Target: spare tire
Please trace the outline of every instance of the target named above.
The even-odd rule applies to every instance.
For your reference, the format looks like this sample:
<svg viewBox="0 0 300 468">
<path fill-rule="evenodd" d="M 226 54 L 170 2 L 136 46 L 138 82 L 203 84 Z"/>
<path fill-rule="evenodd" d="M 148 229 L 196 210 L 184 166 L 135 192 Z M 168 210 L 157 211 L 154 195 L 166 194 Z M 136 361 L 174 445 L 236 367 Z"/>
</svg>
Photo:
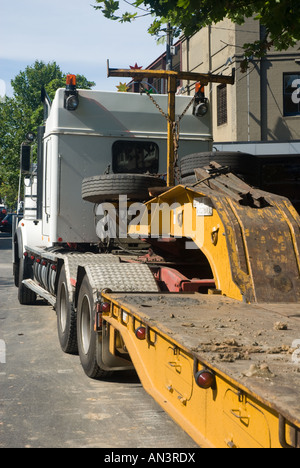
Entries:
<svg viewBox="0 0 300 468">
<path fill-rule="evenodd" d="M 135 200 L 141 200 L 150 199 L 148 189 L 155 187 L 162 187 L 166 186 L 166 181 L 160 178 L 153 176 L 141 174 L 109 174 L 107 175 L 101 175 L 85 178 L 82 183 L 82 198 L 87 201 L 94 203 L 100 203 L 104 201 L 109 201 L 118 200 L 119 195 L 126 195 L 128 199 Z"/>
<path fill-rule="evenodd" d="M 216 152 L 207 152 L 195 153 L 187 155 L 181 158 L 180 163 L 180 167 L 181 177 L 184 178 L 188 176 L 194 175 L 194 169 L 202 167 L 209 165 L 212 160 L 222 165 L 229 166 L 232 172 L 243 175 L 252 174 L 254 169 L 253 164 L 255 156 L 247 153 L 237 152 Z"/>
</svg>

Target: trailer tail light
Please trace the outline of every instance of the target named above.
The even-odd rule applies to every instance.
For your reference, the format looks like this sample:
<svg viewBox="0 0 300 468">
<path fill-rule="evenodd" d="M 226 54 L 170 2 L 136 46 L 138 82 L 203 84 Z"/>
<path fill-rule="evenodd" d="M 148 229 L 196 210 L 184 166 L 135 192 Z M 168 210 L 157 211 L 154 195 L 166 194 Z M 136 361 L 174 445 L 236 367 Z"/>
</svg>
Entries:
<svg viewBox="0 0 300 468">
<path fill-rule="evenodd" d="M 138 327 L 135 331 L 135 334 L 138 339 L 141 340 L 145 340 L 146 338 L 146 328 L 142 326 Z"/>
<path fill-rule="evenodd" d="M 110 312 L 110 303 L 106 302 L 104 302 L 100 304 L 100 310 L 102 313 L 106 313 Z"/>
<path fill-rule="evenodd" d="M 100 332 L 102 329 L 103 321 L 102 312 L 100 312 L 100 304 L 97 304 L 97 309 L 95 315 L 94 331 L 96 332 Z"/>
<path fill-rule="evenodd" d="M 103 313 L 109 313 L 110 311 L 110 303 L 106 302 L 97 302 L 96 305 L 95 319 L 94 330 L 95 332 L 99 332 L 102 330 L 103 320 Z"/>
<path fill-rule="evenodd" d="M 197 385 L 201 388 L 206 389 L 211 388 L 215 388 L 216 383 L 215 376 L 209 369 L 202 369 L 195 374 L 195 380 Z"/>
</svg>

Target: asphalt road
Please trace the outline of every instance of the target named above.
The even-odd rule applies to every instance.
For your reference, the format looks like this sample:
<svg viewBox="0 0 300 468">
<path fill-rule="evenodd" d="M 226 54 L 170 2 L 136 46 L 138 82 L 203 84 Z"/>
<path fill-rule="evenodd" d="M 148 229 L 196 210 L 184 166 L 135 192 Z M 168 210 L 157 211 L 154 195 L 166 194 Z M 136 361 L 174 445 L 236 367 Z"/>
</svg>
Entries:
<svg viewBox="0 0 300 468">
<path fill-rule="evenodd" d="M 86 377 L 81 367 L 78 356 L 65 355 L 60 348 L 57 336 L 55 310 L 41 300 L 34 306 L 20 306 L 17 299 L 17 290 L 13 284 L 12 271 L 11 239 L 5 234 L 0 234 L 0 448 L 113 448 L 117 449 L 132 448 L 196 448 L 197 446 L 164 412 L 144 390 L 135 373 L 118 375 L 108 381 L 95 381 Z"/>
</svg>

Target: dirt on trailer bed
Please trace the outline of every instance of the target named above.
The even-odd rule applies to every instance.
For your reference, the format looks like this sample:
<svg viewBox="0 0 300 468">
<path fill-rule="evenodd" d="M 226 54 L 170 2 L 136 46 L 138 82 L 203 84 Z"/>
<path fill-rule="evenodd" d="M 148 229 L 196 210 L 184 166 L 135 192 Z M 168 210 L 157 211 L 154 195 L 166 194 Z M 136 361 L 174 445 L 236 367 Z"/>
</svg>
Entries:
<svg viewBox="0 0 300 468">
<path fill-rule="evenodd" d="M 300 390 L 300 304 L 246 304 L 220 295 L 182 294 L 113 294 L 109 296 L 132 313 L 140 318 L 153 329 L 168 336 L 204 364 L 228 376 L 266 403 L 270 404 L 291 421 L 300 424 L 299 394 Z"/>
</svg>

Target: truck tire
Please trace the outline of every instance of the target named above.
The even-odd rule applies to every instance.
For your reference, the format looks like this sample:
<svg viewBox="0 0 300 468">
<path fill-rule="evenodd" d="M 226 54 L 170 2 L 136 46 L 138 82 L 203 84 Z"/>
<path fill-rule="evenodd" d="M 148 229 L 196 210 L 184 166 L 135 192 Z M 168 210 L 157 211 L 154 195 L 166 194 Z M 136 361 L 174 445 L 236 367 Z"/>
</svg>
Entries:
<svg viewBox="0 0 300 468">
<path fill-rule="evenodd" d="M 118 200 L 119 195 L 127 195 L 127 199 L 142 200 L 149 199 L 148 188 L 158 187 L 162 187 L 166 186 L 166 181 L 160 178 L 154 176 L 142 174 L 109 174 L 107 175 L 101 175 L 85 178 L 82 183 L 82 198 L 87 201 L 94 203 L 100 203 L 104 201 Z"/>
<path fill-rule="evenodd" d="M 56 312 L 57 314 L 57 324 L 58 336 L 61 348 L 65 353 L 72 354 L 78 354 L 77 335 L 77 325 L 76 312 L 73 308 L 69 300 L 69 295 L 66 274 L 64 265 L 60 272 L 58 283 L 57 292 Z"/>
<path fill-rule="evenodd" d="M 94 330 L 94 301 L 92 289 L 86 275 L 85 274 L 81 285 L 78 298 L 77 317 L 77 336 L 78 348 L 81 364 L 87 376 L 93 379 L 101 379 L 111 376 L 111 371 L 106 371 L 100 368 L 97 362 L 97 350 L 96 352 L 98 336 Z"/>
<path fill-rule="evenodd" d="M 192 185 L 196 183 L 197 181 L 195 174 L 194 175 L 184 176 L 186 177 L 181 177 L 180 183 L 183 185 Z"/>
<path fill-rule="evenodd" d="M 24 257 L 20 259 L 19 264 L 19 270 L 18 293 L 18 299 L 20 304 L 23 305 L 31 305 L 35 304 L 36 300 L 36 293 L 31 290 L 25 286 L 22 282 L 25 279 L 32 278 L 32 269 L 31 265 L 29 265 L 27 261 Z"/>
<path fill-rule="evenodd" d="M 188 176 L 194 176 L 194 169 L 202 167 L 209 165 L 212 160 L 222 165 L 229 166 L 231 170 L 237 174 L 244 175 L 252 174 L 254 170 L 253 163 L 255 160 L 255 156 L 247 153 L 237 152 L 205 152 L 201 153 L 195 153 L 184 156 L 180 161 L 180 165 L 181 181 L 184 182 L 184 179 Z M 196 177 L 195 180 L 196 183 Z"/>
</svg>

